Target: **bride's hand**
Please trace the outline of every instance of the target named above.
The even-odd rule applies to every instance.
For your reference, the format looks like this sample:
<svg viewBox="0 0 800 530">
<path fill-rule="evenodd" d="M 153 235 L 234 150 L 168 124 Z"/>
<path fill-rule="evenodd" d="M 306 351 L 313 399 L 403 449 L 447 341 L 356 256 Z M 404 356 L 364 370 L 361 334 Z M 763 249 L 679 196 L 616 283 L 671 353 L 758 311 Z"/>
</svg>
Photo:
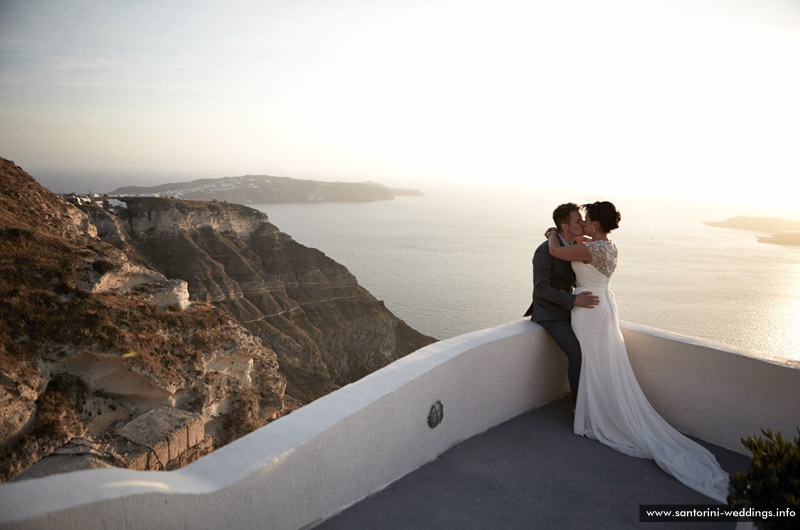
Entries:
<svg viewBox="0 0 800 530">
<path fill-rule="evenodd" d="M 583 243 L 592 241 L 592 239 L 590 237 L 586 236 L 578 236 L 574 239 L 574 243 Z"/>
<path fill-rule="evenodd" d="M 552 234 L 556 234 L 558 233 L 558 229 L 555 227 L 551 227 L 546 230 L 545 235 L 544 233 L 545 238 L 550 238 L 548 237 Z"/>
</svg>

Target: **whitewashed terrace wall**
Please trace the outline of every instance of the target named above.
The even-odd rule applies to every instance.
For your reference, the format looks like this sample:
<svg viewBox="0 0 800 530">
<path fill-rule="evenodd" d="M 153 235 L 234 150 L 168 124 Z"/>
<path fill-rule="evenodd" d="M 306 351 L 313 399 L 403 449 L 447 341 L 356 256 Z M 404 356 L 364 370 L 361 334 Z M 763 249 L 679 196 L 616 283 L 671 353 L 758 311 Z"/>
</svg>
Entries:
<svg viewBox="0 0 800 530">
<path fill-rule="evenodd" d="M 741 442 L 741 437 L 761 434 L 762 427 L 781 432 L 790 439 L 794 437 L 800 424 L 800 362 L 777 358 L 767 358 L 762 354 L 624 322 L 623 333 L 631 362 L 639 382 L 648 398 L 659 413 L 681 432 L 688 433 L 726 448 L 749 455 Z"/>
<path fill-rule="evenodd" d="M 540 326 L 525 320 L 432 344 L 233 443 L 180 470 L 169 472 L 141 472 L 117 469 L 75 472 L 0 486 L 0 527 L 35 529 L 127 528 L 296 529 L 307 527 L 364 498 L 433 459 L 452 446 L 528 410 L 534 409 L 566 394 L 566 360 Z M 624 332 L 634 368 L 655 408 L 682 431 L 744 453 L 738 439 L 767 427 L 793 434 L 800 402 L 800 371 L 797 366 L 780 365 L 753 359 L 744 352 L 627 324 Z M 432 430 L 426 422 L 431 405 L 438 400 L 444 405 L 444 420 Z"/>
</svg>

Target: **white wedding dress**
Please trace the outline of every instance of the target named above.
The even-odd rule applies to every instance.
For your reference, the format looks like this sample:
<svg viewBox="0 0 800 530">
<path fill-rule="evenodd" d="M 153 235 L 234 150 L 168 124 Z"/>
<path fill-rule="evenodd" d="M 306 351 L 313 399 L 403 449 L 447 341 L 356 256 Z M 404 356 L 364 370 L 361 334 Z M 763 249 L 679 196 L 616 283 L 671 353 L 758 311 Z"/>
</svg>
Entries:
<svg viewBox="0 0 800 530">
<path fill-rule="evenodd" d="M 617 248 L 615 242 L 600 240 L 586 244 L 592 257 L 592 263 L 572 262 L 578 284 L 575 292 L 590 291 L 599 297 L 599 305 L 590 309 L 575 307 L 572 313 L 572 326 L 581 346 L 582 362 L 574 423 L 574 433 L 589 437 L 630 456 L 654 459 L 661 468 L 689 487 L 725 504 L 728 487 L 728 474 L 722 470 L 713 454 L 674 429 L 653 409 L 639 386 L 629 361 L 620 328 L 614 296 L 608 285 L 617 263 Z"/>
</svg>

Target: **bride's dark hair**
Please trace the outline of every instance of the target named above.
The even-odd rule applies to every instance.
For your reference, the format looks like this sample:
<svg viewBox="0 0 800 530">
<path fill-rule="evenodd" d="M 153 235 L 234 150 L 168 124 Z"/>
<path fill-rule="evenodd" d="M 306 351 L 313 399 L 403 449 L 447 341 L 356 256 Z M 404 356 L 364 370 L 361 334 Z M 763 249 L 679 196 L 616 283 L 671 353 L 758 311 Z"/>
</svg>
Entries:
<svg viewBox="0 0 800 530">
<path fill-rule="evenodd" d="M 615 206 L 611 202 L 605 201 L 596 202 L 582 205 L 582 208 L 591 219 L 599 222 L 603 231 L 608 233 L 619 227 L 619 223 L 621 219 L 621 214 L 617 211 Z"/>
</svg>

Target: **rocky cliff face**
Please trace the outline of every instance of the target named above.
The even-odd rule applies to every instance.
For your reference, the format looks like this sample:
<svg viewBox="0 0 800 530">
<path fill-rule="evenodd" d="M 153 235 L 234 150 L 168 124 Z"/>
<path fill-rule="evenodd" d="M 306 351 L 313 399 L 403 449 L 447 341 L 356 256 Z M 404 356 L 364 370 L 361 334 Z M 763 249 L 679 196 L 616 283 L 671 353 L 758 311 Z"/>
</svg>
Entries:
<svg viewBox="0 0 800 530">
<path fill-rule="evenodd" d="M 244 206 L 217 202 L 194 202 L 160 198 L 124 198 L 125 206 L 114 213 L 92 206 L 86 208 L 103 239 L 116 245 L 148 266 L 169 277 L 187 281 L 191 300 L 209 302 L 226 311 L 276 352 L 282 373 L 288 380 L 287 394 L 301 402 L 306 403 L 359 378 L 434 340 L 420 334 L 398 319 L 362 287 L 348 270 L 319 251 L 301 245 L 269 223 L 266 215 Z"/>
<path fill-rule="evenodd" d="M 432 341 L 407 327 L 362 289 L 345 269 L 317 251 L 303 247 L 271 225 L 263 214 L 238 206 L 159 199 L 135 199 L 114 212 L 87 205 L 84 212 L 58 199 L 13 163 L 0 158 L 0 463 L 0 479 L 111 465 L 144 469 L 173 469 L 276 418 L 302 404 Z"/>
</svg>

